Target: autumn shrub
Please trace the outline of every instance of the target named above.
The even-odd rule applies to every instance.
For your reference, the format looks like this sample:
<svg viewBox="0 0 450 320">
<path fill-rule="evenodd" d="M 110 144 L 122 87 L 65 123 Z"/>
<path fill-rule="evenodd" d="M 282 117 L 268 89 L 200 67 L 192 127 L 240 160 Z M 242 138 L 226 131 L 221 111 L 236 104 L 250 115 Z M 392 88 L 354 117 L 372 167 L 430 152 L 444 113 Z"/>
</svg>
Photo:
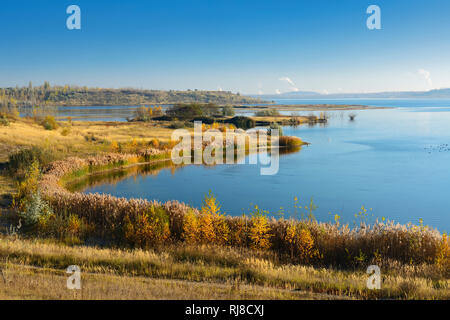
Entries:
<svg viewBox="0 0 450 320">
<path fill-rule="evenodd" d="M 315 246 L 315 241 L 311 233 L 305 225 L 305 224 L 292 221 L 288 224 L 286 230 L 285 241 L 289 244 L 290 254 L 292 260 L 296 260 L 301 263 L 306 264 L 310 263 L 313 259 L 318 257 L 319 253 Z"/>
<path fill-rule="evenodd" d="M 230 119 L 227 119 L 223 122 L 227 123 L 232 124 L 238 128 L 246 130 L 249 129 L 254 128 L 256 125 L 256 121 L 248 117 L 242 116 L 236 116 Z"/>
<path fill-rule="evenodd" d="M 55 160 L 55 156 L 50 150 L 42 148 L 36 146 L 32 146 L 34 147 L 23 149 L 10 155 L 9 156 L 8 164 L 7 166 L 9 173 L 14 175 L 18 180 L 22 180 L 25 174 L 35 161 L 38 167 L 43 167 Z"/>
<path fill-rule="evenodd" d="M 84 218 L 80 218 L 78 215 L 65 213 L 63 214 L 57 214 L 51 211 L 50 213 L 44 214 L 39 217 L 37 224 L 37 234 L 42 237 L 46 237 L 63 240 L 67 244 L 80 244 L 84 240 L 91 236 L 95 236 L 95 226 L 89 225 Z"/>
<path fill-rule="evenodd" d="M 47 130 L 54 130 L 58 128 L 58 125 L 56 121 L 54 116 L 48 115 L 42 120 L 41 125 Z"/>
<path fill-rule="evenodd" d="M 118 152 L 120 151 L 120 147 L 117 141 L 113 140 L 114 141 L 111 141 L 110 147 L 112 152 Z"/>
<path fill-rule="evenodd" d="M 0 117 L 0 126 L 9 126 L 10 124 L 9 120 L 7 116 L 3 114 L 1 114 Z"/>
<path fill-rule="evenodd" d="M 149 143 L 150 146 L 154 148 L 159 149 L 160 143 L 159 144 L 159 140 L 156 139 L 152 139 Z"/>
<path fill-rule="evenodd" d="M 194 210 L 190 210 L 184 215 L 182 238 L 186 243 L 191 244 L 195 244 L 199 242 L 199 228 L 198 215 L 197 215 L 192 211 Z"/>
<path fill-rule="evenodd" d="M 241 247 L 247 247 L 248 243 L 248 225 L 249 227 L 248 219 L 244 216 L 242 217 L 228 217 L 228 225 L 230 230 L 229 235 L 229 242 L 232 246 Z"/>
<path fill-rule="evenodd" d="M 71 128 L 70 126 L 66 126 L 62 128 L 61 133 L 62 136 L 68 136 L 71 132 Z"/>
<path fill-rule="evenodd" d="M 444 270 L 445 270 L 447 274 L 450 274 L 450 240 L 447 235 L 448 234 L 443 234 L 442 238 L 439 244 L 437 253 L 436 258 L 436 264 Z"/>
<path fill-rule="evenodd" d="M 282 136 L 280 137 L 279 138 L 279 145 L 280 147 L 284 147 L 291 148 L 301 146 L 304 144 L 302 140 L 300 138 L 292 136 Z"/>
<path fill-rule="evenodd" d="M 152 110 L 153 109 L 142 106 L 137 109 L 135 113 L 135 117 L 134 120 L 139 121 L 147 121 L 151 120 L 152 114 Z"/>
<path fill-rule="evenodd" d="M 171 140 L 167 142 L 159 142 L 159 149 L 165 151 L 173 149 L 173 148 L 180 142 Z"/>
<path fill-rule="evenodd" d="M 271 246 L 271 241 L 272 235 L 270 225 L 266 213 L 260 210 L 256 205 L 254 210 L 251 214 L 250 225 L 248 233 L 249 233 L 250 247 L 254 249 L 268 250 Z"/>
<path fill-rule="evenodd" d="M 184 218 L 183 233 L 183 238 L 186 242 L 191 243 L 212 244 L 223 245 L 227 244 L 229 240 L 230 230 L 225 217 L 220 211 L 220 207 L 214 195 L 210 192 L 205 196 L 200 213 L 197 215 L 191 211 L 186 214 Z"/>
<path fill-rule="evenodd" d="M 38 161 L 34 160 L 26 172 L 23 180 L 18 183 L 17 188 L 17 193 L 13 196 L 13 200 L 12 207 L 20 212 L 26 210 L 26 206 L 32 197 L 38 193 L 38 187 L 40 172 Z"/>
<path fill-rule="evenodd" d="M 149 210 L 135 216 L 127 215 L 124 220 L 124 237 L 126 242 L 133 246 L 144 247 L 148 247 L 160 245 L 170 237 L 169 218 L 165 210 L 160 207 L 152 206 Z"/>
</svg>

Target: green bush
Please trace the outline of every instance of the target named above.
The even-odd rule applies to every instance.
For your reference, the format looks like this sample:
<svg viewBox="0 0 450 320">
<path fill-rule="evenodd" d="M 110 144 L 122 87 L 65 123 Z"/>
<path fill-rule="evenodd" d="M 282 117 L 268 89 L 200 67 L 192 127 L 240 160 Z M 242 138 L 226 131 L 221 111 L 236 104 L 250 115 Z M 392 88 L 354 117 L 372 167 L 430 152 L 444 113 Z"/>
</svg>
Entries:
<svg viewBox="0 0 450 320">
<path fill-rule="evenodd" d="M 195 104 L 177 104 L 167 110 L 166 114 L 172 118 L 176 118 L 182 120 L 191 120 L 197 117 L 200 117 L 204 115 L 201 104 L 197 104 L 193 103 Z"/>
<path fill-rule="evenodd" d="M 192 118 L 192 122 L 202 122 L 202 124 L 212 124 L 216 121 L 215 120 L 214 118 L 203 116 L 205 117 L 197 117 L 193 119 Z"/>
<path fill-rule="evenodd" d="M 255 116 L 263 116 L 261 117 L 268 116 L 279 116 L 280 114 L 278 110 L 274 109 L 268 109 L 266 110 L 262 110 L 255 113 Z"/>
<path fill-rule="evenodd" d="M 166 111 L 167 116 L 169 116 L 173 119 L 176 118 L 180 120 L 184 120 L 191 121 L 194 119 L 201 117 L 213 117 L 222 115 L 221 110 L 217 105 L 210 103 L 206 104 L 192 103 L 190 104 L 176 104 L 172 107 Z"/>
<path fill-rule="evenodd" d="M 169 126 L 169 128 L 174 129 L 180 129 L 186 127 L 185 123 L 181 121 L 176 121 L 172 122 Z"/>
<path fill-rule="evenodd" d="M 271 135 L 272 134 L 272 130 L 278 130 L 278 134 L 280 138 L 281 137 L 283 136 L 283 130 L 281 126 L 277 123 L 271 123 L 271 124 L 268 130 L 268 135 Z"/>
<path fill-rule="evenodd" d="M 242 116 L 237 116 L 230 119 L 228 119 L 223 122 L 228 123 L 230 123 L 234 125 L 238 128 L 246 130 L 247 129 L 254 128 L 256 124 L 254 120 L 248 117 Z"/>
<path fill-rule="evenodd" d="M 19 213 L 19 217 L 22 221 L 25 228 L 24 230 L 30 229 L 34 228 L 39 221 L 43 216 L 50 215 L 53 213 L 50 207 L 47 202 L 42 199 L 39 192 L 34 192 L 36 193 L 31 194 L 27 200 L 23 211 Z"/>
<path fill-rule="evenodd" d="M 0 118 L 0 125 L 3 126 L 9 126 L 10 123 L 8 119 L 5 115 L 1 115 Z"/>
<path fill-rule="evenodd" d="M 222 115 L 225 116 L 235 116 L 235 112 L 233 107 L 229 106 L 226 106 L 222 108 Z"/>
<path fill-rule="evenodd" d="M 23 149 L 9 156 L 8 168 L 11 174 L 19 174 L 29 169 L 35 160 L 38 162 L 40 167 L 46 166 L 50 163 L 55 160 L 54 155 L 49 151 L 36 146 L 27 149 Z"/>
</svg>

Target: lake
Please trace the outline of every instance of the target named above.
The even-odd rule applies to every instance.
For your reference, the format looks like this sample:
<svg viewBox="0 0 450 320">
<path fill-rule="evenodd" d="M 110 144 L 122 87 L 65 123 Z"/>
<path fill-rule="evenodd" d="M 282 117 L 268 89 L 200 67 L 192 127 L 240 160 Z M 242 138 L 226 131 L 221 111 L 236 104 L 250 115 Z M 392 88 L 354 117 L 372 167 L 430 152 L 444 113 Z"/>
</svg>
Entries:
<svg viewBox="0 0 450 320">
<path fill-rule="evenodd" d="M 232 215 L 248 214 L 254 204 L 274 215 L 284 211 L 284 216 L 296 215 L 294 208 L 294 197 L 298 197 L 301 205 L 307 205 L 312 198 L 317 207 L 313 214 L 320 221 L 334 221 L 334 215 L 338 214 L 343 222 L 354 223 L 356 214 L 365 206 L 369 221 L 385 217 L 400 223 L 419 223 L 420 218 L 426 224 L 444 231 L 450 231 L 449 197 L 450 177 L 450 131 L 450 100 L 279 100 L 279 104 L 359 104 L 397 108 L 350 111 L 357 114 L 355 121 L 349 121 L 348 111 L 328 112 L 330 122 L 325 126 L 314 126 L 284 127 L 284 134 L 297 136 L 312 144 L 298 152 L 280 156 L 279 173 L 272 176 L 261 176 L 259 165 L 219 165 L 211 167 L 196 165 L 185 166 L 176 170 L 168 168 L 152 174 L 137 172 L 120 180 L 99 185 L 85 186 L 81 191 L 107 193 L 120 197 L 156 199 L 161 201 L 179 200 L 199 208 L 204 195 L 210 190 L 216 195 L 222 206 L 222 211 Z"/>
</svg>

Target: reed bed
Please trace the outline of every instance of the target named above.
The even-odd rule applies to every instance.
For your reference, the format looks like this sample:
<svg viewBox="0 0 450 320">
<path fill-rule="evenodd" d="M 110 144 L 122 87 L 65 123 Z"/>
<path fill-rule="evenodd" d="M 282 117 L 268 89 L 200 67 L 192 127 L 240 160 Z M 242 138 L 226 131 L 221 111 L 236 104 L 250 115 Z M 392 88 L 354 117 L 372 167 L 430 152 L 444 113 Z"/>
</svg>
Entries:
<svg viewBox="0 0 450 320">
<path fill-rule="evenodd" d="M 369 225 L 362 223 L 356 227 L 334 223 L 320 223 L 310 218 L 302 220 L 270 218 L 258 211 L 249 217 L 234 217 L 222 215 L 216 200 L 213 196 L 205 198 L 205 204 L 200 211 L 185 204 L 177 201 L 160 202 L 141 199 L 131 199 L 119 198 L 104 194 L 93 194 L 71 193 L 61 185 L 60 180 L 71 173 L 91 167 L 100 167 L 137 161 L 137 156 L 132 154 L 108 154 L 85 159 L 73 158 L 52 163 L 45 171 L 40 181 L 40 189 L 42 194 L 57 214 L 76 215 L 93 228 L 97 236 L 119 243 L 123 240 L 127 227 L 131 223 L 145 224 L 132 229 L 145 236 L 157 231 L 166 233 L 159 238 L 165 243 L 189 242 L 195 244 L 204 244 L 212 241 L 217 244 L 235 247 L 246 247 L 257 250 L 264 250 L 275 252 L 281 260 L 308 265 L 333 266 L 341 268 L 356 268 L 372 263 L 379 265 L 397 263 L 409 265 L 427 264 L 436 266 L 436 273 L 449 277 L 450 261 L 449 239 L 434 229 L 424 226 L 402 225 L 387 221 L 379 222 Z M 162 212 L 167 215 L 167 230 L 152 224 L 152 216 Z M 163 243 L 139 241 L 147 246 L 154 247 Z"/>
</svg>

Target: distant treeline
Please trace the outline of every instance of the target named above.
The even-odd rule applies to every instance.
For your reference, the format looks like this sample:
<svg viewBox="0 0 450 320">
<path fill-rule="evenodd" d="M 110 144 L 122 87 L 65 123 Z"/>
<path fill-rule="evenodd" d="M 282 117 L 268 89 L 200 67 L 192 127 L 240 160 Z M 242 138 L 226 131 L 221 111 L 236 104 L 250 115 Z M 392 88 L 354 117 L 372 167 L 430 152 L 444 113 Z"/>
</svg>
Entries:
<svg viewBox="0 0 450 320">
<path fill-rule="evenodd" d="M 0 88 L 0 102 L 6 103 L 6 102 L 15 104 L 20 107 L 37 105 L 46 106 L 65 106 L 128 105 L 161 104 L 192 103 L 212 103 L 220 105 L 237 104 L 235 105 L 262 103 L 262 100 L 255 98 L 243 96 L 226 91 L 200 91 L 196 90 L 180 91 L 174 91 L 127 89 L 117 89 L 95 88 L 68 86 L 52 86 L 47 82 L 40 86 L 34 87 L 30 81 L 29 87 Z"/>
</svg>

